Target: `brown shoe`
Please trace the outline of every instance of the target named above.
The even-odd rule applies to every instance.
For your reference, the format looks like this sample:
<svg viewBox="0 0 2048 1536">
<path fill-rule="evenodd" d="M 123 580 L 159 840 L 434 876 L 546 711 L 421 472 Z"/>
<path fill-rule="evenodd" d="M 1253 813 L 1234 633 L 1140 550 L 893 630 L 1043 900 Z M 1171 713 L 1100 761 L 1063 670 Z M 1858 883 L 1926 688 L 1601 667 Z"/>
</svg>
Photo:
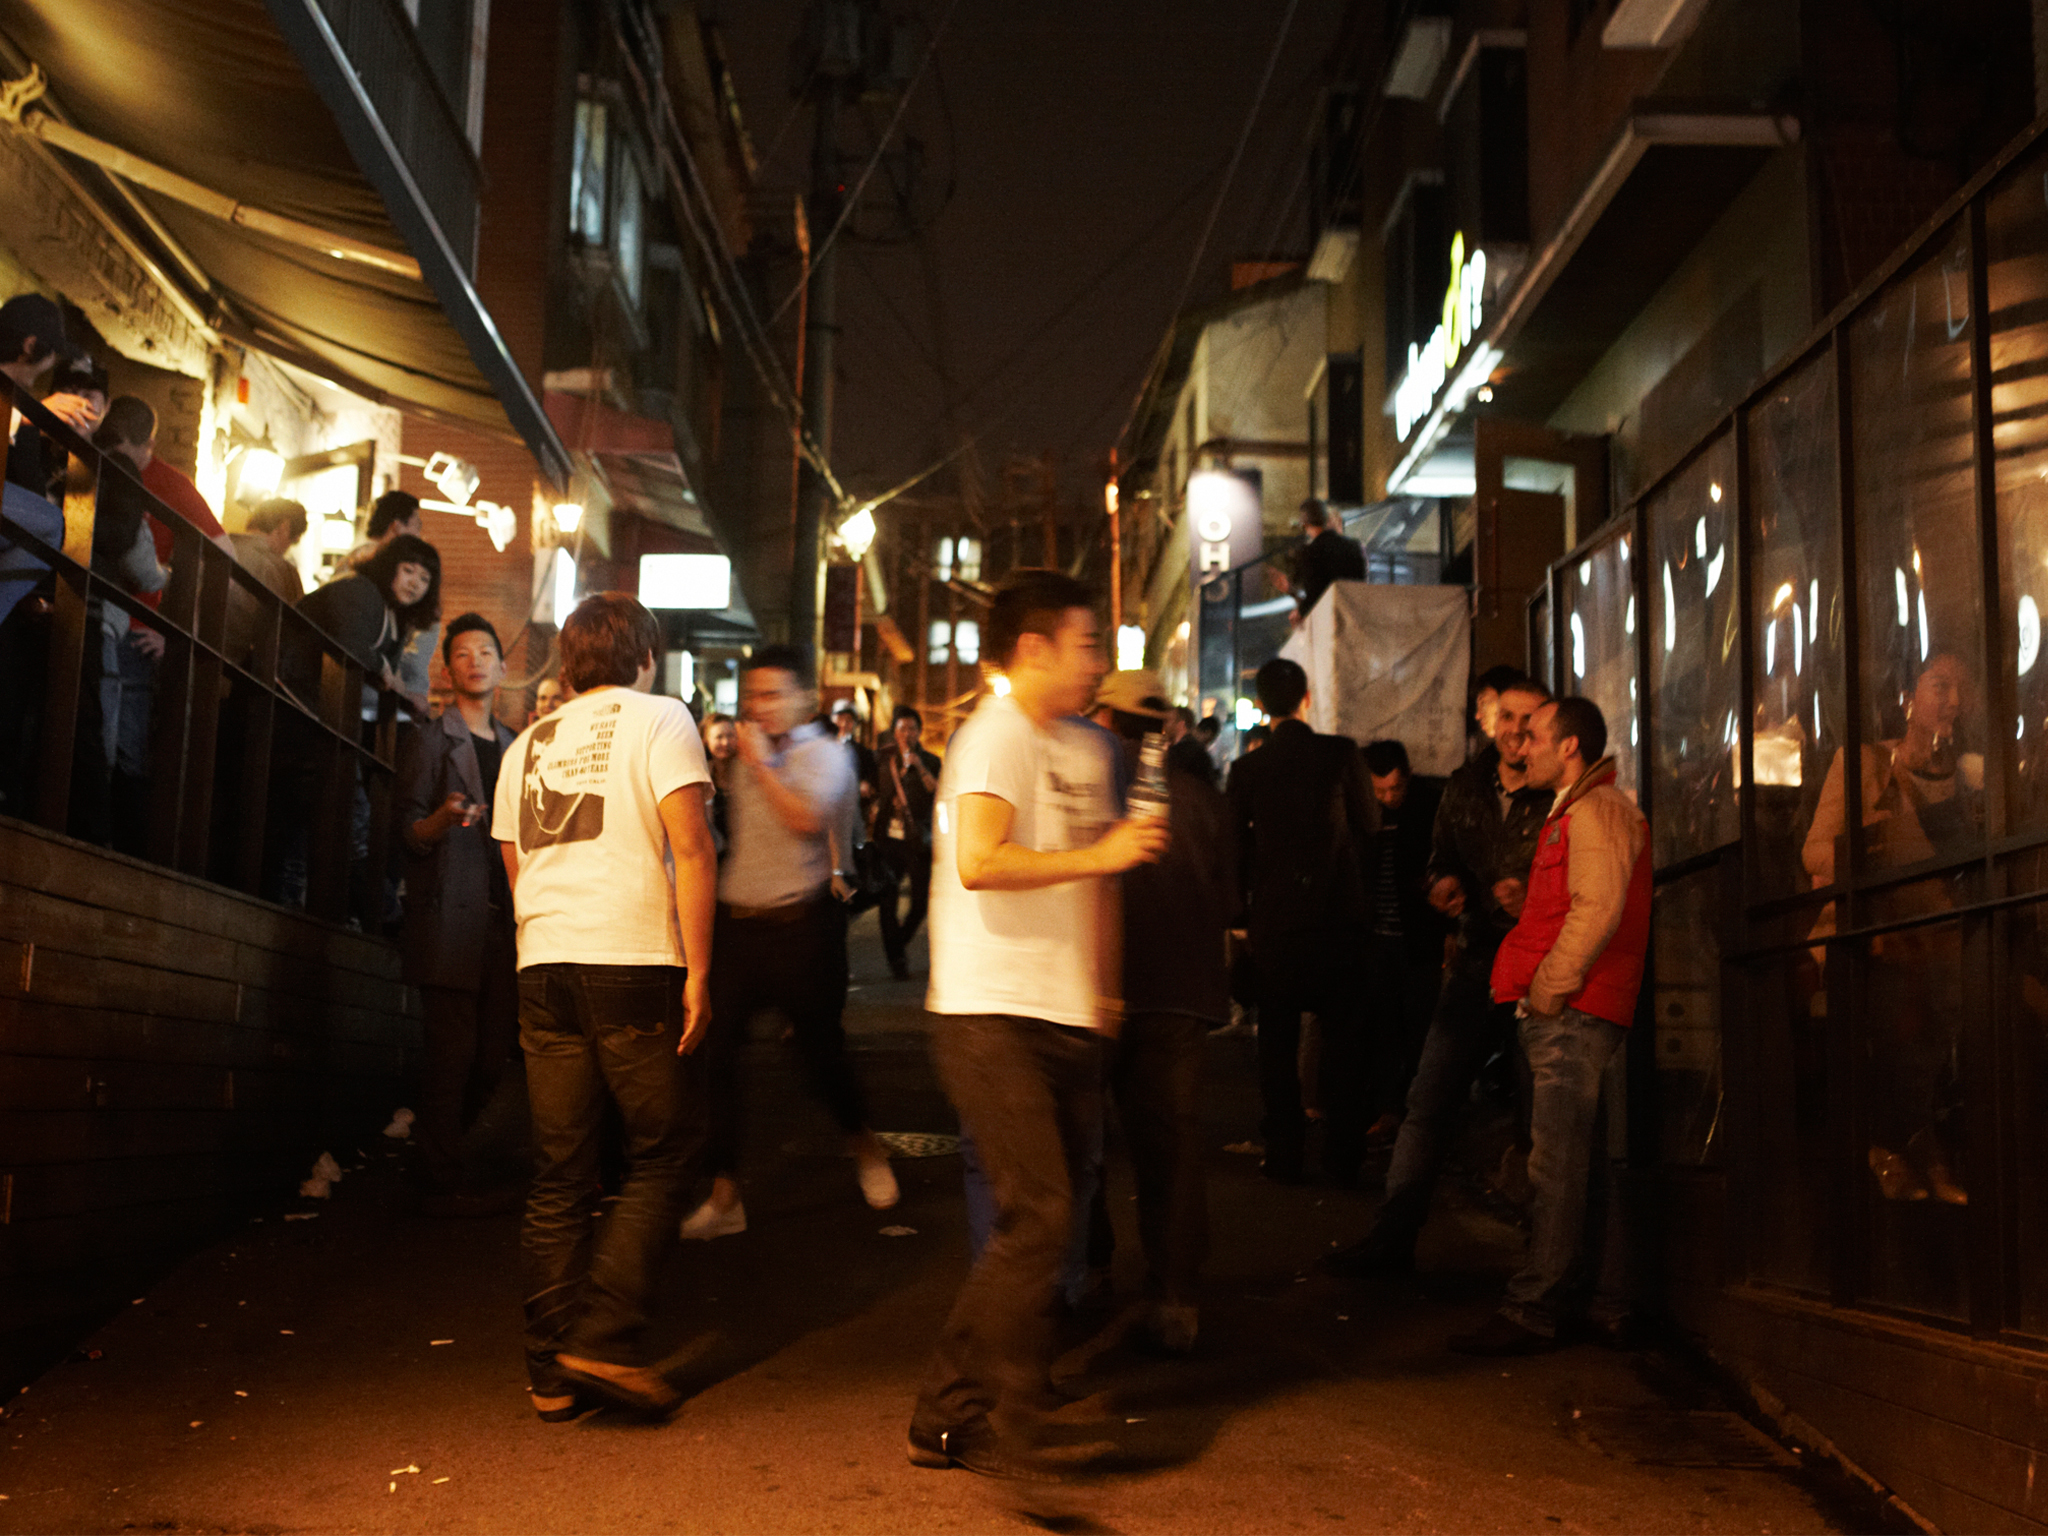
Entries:
<svg viewBox="0 0 2048 1536">
<path fill-rule="evenodd" d="M 560 1353 L 553 1362 L 557 1369 L 586 1396 L 644 1417 L 659 1418 L 672 1414 L 681 1402 L 681 1396 L 664 1378 L 643 1367 L 626 1366 Z"/>
<path fill-rule="evenodd" d="M 1879 1184 L 1883 1199 L 1896 1202 L 1923 1202 L 1930 1196 L 1927 1184 L 1906 1158 L 1874 1143 L 1868 1148 L 1867 1161 Z"/>
</svg>

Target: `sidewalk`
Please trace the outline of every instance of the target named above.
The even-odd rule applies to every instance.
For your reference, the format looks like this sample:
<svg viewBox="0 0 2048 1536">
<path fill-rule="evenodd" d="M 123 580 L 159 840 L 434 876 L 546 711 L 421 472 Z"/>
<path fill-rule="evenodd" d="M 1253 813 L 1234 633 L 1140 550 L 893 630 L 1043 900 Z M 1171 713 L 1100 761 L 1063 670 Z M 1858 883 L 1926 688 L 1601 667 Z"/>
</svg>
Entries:
<svg viewBox="0 0 2048 1536">
<path fill-rule="evenodd" d="M 1672 1361 L 1579 1348 L 1528 1361 L 1486 1362 L 1446 1354 L 1443 1339 L 1485 1316 L 1518 1242 L 1512 1230 L 1457 1199 L 1431 1224 L 1416 1281 L 1357 1288 L 1312 1273 L 1314 1256 L 1363 1228 L 1369 1196 L 1266 1185 L 1248 1156 L 1214 1153 L 1214 1277 L 1196 1359 L 1151 1363 L 1102 1336 L 1070 1355 L 1151 1470 L 1036 1501 L 963 1472 L 916 1471 L 904 1461 L 904 1433 L 918 1374 L 965 1263 L 958 1163 L 952 1156 L 899 1161 L 904 1203 L 883 1215 L 865 1210 L 825 1114 L 800 1093 L 791 1057 L 768 1033 L 756 1046 L 746 1197 L 751 1231 L 679 1254 L 666 1278 L 661 1341 L 692 1396 L 670 1425 L 641 1428 L 601 1415 L 570 1426 L 542 1425 L 527 1406 L 520 1352 L 517 1218 L 438 1222 L 409 1214 L 394 1162 L 379 1146 L 313 1221 L 266 1218 L 176 1272 L 41 1381 L 0 1419 L 0 1530 L 936 1532 L 1043 1529 L 1137 1532 L 1406 1531 L 1821 1531 L 1847 1528 L 1806 1471 L 1639 1465 L 1596 1450 L 1588 1425 L 1650 1421 L 1663 1409 L 1726 1408 Z M 916 985 L 887 983 L 869 917 L 857 932 L 852 1028 L 882 1130 L 948 1132 L 955 1128 L 926 1066 Z M 1213 1145 L 1243 1141 L 1252 1122 L 1250 1041 L 1212 1041 Z M 1122 1288 L 1136 1282 L 1127 1177 L 1112 1170 Z"/>
</svg>

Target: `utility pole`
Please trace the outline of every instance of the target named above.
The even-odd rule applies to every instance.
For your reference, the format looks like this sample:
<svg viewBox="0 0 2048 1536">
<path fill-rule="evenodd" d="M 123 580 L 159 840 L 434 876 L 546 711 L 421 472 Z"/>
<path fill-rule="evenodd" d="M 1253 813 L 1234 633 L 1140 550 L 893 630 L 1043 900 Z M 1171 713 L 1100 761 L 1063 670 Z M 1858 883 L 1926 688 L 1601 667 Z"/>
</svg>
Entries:
<svg viewBox="0 0 2048 1536">
<path fill-rule="evenodd" d="M 819 451 L 829 456 L 832 441 L 837 325 L 837 240 L 826 245 L 838 221 L 844 201 L 838 162 L 838 116 L 850 82 L 846 67 L 857 67 L 858 53 L 849 59 L 828 46 L 819 51 L 813 95 L 815 114 L 810 190 L 806 200 L 806 220 L 814 245 L 806 307 L 803 416 L 805 432 Z M 790 639 L 810 645 L 814 655 L 822 656 L 822 593 L 826 527 L 835 505 L 830 485 L 807 459 L 801 466 L 791 577 Z M 846 36 L 839 18 L 849 19 L 853 36 L 859 37 L 858 6 L 841 2 L 818 8 L 833 15 L 826 35 Z"/>
</svg>

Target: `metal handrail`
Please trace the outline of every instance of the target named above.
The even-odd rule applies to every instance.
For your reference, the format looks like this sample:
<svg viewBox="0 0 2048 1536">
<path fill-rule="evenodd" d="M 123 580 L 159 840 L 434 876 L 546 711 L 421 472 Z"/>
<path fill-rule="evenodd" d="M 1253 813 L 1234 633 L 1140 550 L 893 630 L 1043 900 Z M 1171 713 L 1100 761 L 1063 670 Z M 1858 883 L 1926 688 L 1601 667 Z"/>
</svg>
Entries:
<svg viewBox="0 0 2048 1536">
<path fill-rule="evenodd" d="M 164 636 L 167 645 L 158 669 L 149 773 L 148 857 L 154 862 L 252 894 L 274 894 L 276 870 L 264 851 L 276 845 L 278 813 L 306 812 L 307 910 L 336 921 L 349 917 L 349 882 L 357 785 L 371 802 L 369 890 L 381 889 L 401 696 L 383 687 L 336 639 L 265 586 L 192 524 L 142 487 L 127 465 L 79 434 L 11 380 L 0 379 L 11 407 L 44 437 L 90 468 L 92 485 L 85 518 L 70 497 L 64 545 L 53 545 L 0 509 L 0 544 L 24 548 L 50 571 L 50 634 L 32 804 L 0 811 L 60 833 L 71 825 L 73 761 L 87 646 L 100 644 L 88 605 L 112 606 Z M 128 476 L 126 487 L 172 534 L 171 580 L 155 610 L 90 565 L 92 537 L 112 474 Z M 366 737 L 361 711 L 366 686 L 375 692 L 378 710 Z M 313 696 L 303 697 L 288 675 L 298 664 Z M 236 831 L 231 848 L 215 834 Z"/>
</svg>

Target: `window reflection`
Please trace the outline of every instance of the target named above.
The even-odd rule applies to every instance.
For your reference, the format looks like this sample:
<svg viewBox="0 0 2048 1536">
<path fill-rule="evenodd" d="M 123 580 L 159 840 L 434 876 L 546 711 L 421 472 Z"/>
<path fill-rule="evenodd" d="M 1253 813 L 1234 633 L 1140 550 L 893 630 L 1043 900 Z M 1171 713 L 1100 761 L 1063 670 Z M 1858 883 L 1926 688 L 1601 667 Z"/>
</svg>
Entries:
<svg viewBox="0 0 2048 1536">
<path fill-rule="evenodd" d="M 1665 1161 L 1674 1165 L 1699 1166 L 1718 1161 L 1722 1116 L 1720 948 L 1715 918 L 1719 871 L 1709 868 L 1658 888 L 1653 906 L 1652 1003 L 1659 1088 L 1658 1115 Z"/>
<path fill-rule="evenodd" d="M 1554 653 L 1549 590 L 1547 584 L 1536 596 L 1530 605 L 1530 633 L 1528 645 L 1529 673 L 1547 688 L 1555 686 Z"/>
<path fill-rule="evenodd" d="M 1750 1202 L 1750 1273 L 1755 1280 L 1819 1294 L 1829 1290 L 1831 1234 L 1827 1006 L 1817 952 L 1800 951 L 1752 967 L 1747 974 L 1747 1016 L 1755 1033 L 1758 1144 L 1752 1160 L 1754 1183 Z"/>
<path fill-rule="evenodd" d="M 1654 497 L 1648 505 L 1650 552 L 1650 685 L 1658 707 L 1652 712 L 1654 789 L 1652 834 L 1655 863 L 1660 867 L 1734 841 L 1740 835 L 1735 790 L 1739 760 L 1739 700 L 1734 558 L 1733 441 L 1724 435 Z"/>
<path fill-rule="evenodd" d="M 1870 1225 L 1870 1296 L 1880 1302 L 1960 1320 L 1968 1316 L 1967 1249 L 1963 1210 L 1969 1203 L 1959 1028 L 1962 1004 L 1962 928 L 1954 921 L 1889 933 L 1867 941 L 1861 1012 L 1864 1063 L 1863 1156 L 1869 1172 L 1865 1186 Z"/>
<path fill-rule="evenodd" d="M 1962 858 L 1982 842 L 1984 719 L 1975 659 L 1983 630 L 1982 577 L 1974 498 L 1967 242 L 1961 236 L 1882 293 L 1849 326 L 1855 517 L 1863 699 L 1863 855 L 1873 870 L 1938 857 Z M 1818 880 L 1840 868 L 1842 765 L 1837 753 L 1806 848 L 1808 869 Z"/>
<path fill-rule="evenodd" d="M 1748 540 L 1752 555 L 1750 629 L 1755 645 L 1753 687 L 1754 838 L 1750 850 L 1755 892 L 1763 898 L 1790 895 L 1809 883 L 1798 853 L 1811 827 L 1822 780 L 1838 747 L 1843 710 L 1843 609 L 1840 582 L 1840 540 L 1833 357 L 1825 353 L 1786 379 L 1749 414 Z"/>
<path fill-rule="evenodd" d="M 1630 579 L 1633 537 L 1625 532 L 1612 536 L 1560 574 L 1561 606 L 1565 616 L 1562 664 L 1557 670 L 1560 691 L 1587 697 L 1600 708 L 1609 725 L 1608 753 L 1616 759 L 1617 786 L 1633 800 L 1638 799 L 1639 701 L 1635 643 L 1636 614 Z"/>
<path fill-rule="evenodd" d="M 2041 1115 L 2038 1107 L 2048 1103 L 2048 904 L 2033 904 L 2012 913 L 2006 970 L 2013 1067 L 2018 1077 L 2013 1102 L 2034 1109 L 2017 1120 L 2020 1142 L 2015 1193 L 2019 1251 L 2019 1323 L 2028 1332 L 2048 1337 L 2048 1118 Z"/>
<path fill-rule="evenodd" d="M 2014 742 L 2009 780 L 2008 829 L 2038 832 L 2048 827 L 2048 666 L 2042 665 L 2042 610 L 2048 603 L 2048 434 L 2048 184 L 2044 184 L 2042 157 L 2022 166 L 1986 205 L 1989 347 L 2002 615 L 2000 652 L 2014 691 L 2015 709 L 2012 720 L 1993 723 L 1999 737 Z"/>
</svg>

